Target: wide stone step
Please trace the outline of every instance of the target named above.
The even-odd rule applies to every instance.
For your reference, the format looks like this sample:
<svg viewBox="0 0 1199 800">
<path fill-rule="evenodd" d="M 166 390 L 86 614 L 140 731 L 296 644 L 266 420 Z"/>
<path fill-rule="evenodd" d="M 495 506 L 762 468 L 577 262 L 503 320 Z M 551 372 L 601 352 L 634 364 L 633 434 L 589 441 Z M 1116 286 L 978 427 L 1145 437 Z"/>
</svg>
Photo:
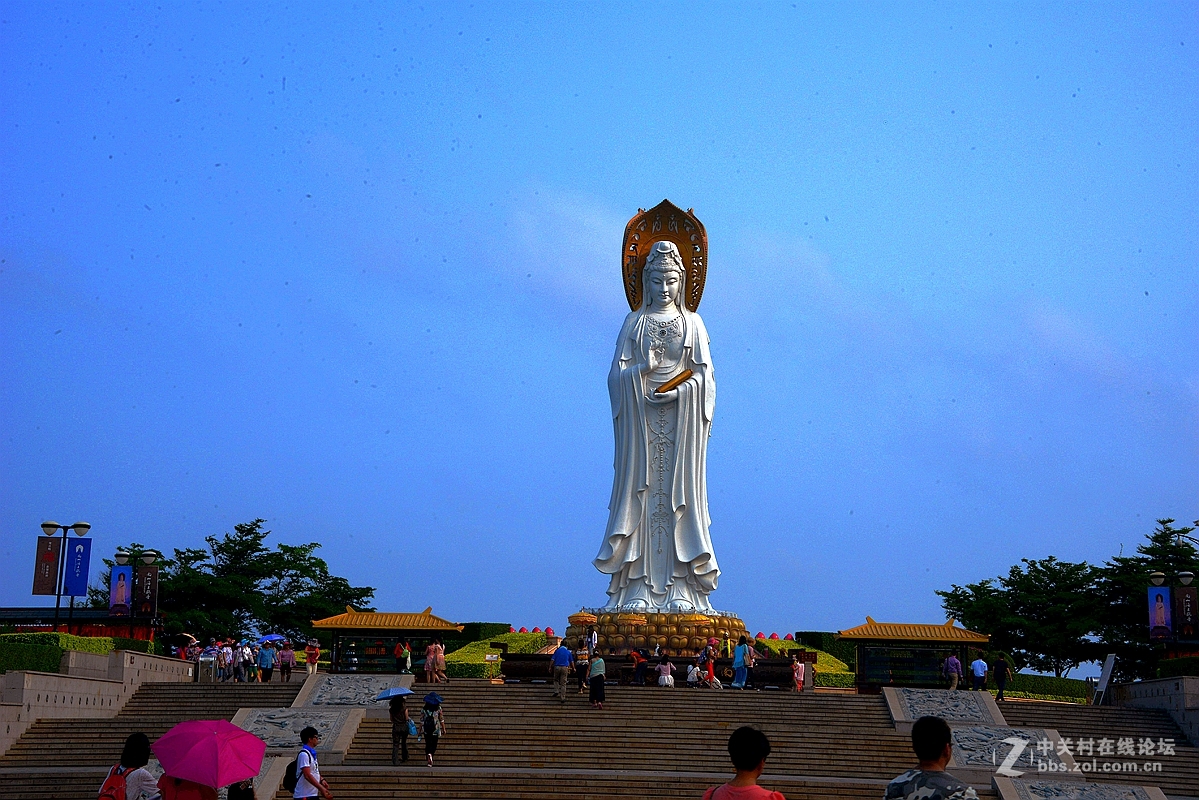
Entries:
<svg viewBox="0 0 1199 800">
<path fill-rule="evenodd" d="M 328 767 L 322 770 L 336 797 L 357 800 L 414 800 L 426 798 L 456 798 L 464 800 L 543 800 L 547 796 L 566 796 L 576 800 L 699 798 L 708 787 L 719 785 L 730 778 L 731 774 L 673 771 L 574 769 L 514 770 L 467 769 L 437 766 L 432 769 L 420 765 L 391 768 Z M 772 772 L 761 777 L 760 785 L 783 792 L 789 800 L 875 800 L 882 795 L 885 781 L 861 780 L 777 775 Z M 994 798 L 994 792 L 984 791 L 979 797 Z M 285 800 L 289 795 L 281 791 L 276 797 Z"/>
</svg>

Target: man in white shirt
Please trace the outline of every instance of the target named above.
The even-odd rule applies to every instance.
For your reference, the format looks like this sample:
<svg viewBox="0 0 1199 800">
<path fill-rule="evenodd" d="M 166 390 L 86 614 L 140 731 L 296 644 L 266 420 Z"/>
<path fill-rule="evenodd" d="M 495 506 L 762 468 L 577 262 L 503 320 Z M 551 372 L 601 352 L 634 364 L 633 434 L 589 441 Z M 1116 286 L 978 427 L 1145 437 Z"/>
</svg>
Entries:
<svg viewBox="0 0 1199 800">
<path fill-rule="evenodd" d="M 988 669 L 988 664 L 980 655 L 976 660 L 971 663 L 971 667 L 973 680 L 972 690 L 977 691 L 984 687 Z"/>
<path fill-rule="evenodd" d="M 233 677 L 233 656 L 232 639 L 225 642 L 221 648 L 221 653 L 224 666 L 223 673 L 221 677 L 222 682 L 227 681 Z"/>
<path fill-rule="evenodd" d="M 308 726 L 301 731 L 301 738 L 303 745 L 297 758 L 296 767 L 297 783 L 292 798 L 308 798 L 319 797 L 331 800 L 333 796 L 326 781 L 321 778 L 315 750 L 321 739 L 315 727 Z"/>
</svg>

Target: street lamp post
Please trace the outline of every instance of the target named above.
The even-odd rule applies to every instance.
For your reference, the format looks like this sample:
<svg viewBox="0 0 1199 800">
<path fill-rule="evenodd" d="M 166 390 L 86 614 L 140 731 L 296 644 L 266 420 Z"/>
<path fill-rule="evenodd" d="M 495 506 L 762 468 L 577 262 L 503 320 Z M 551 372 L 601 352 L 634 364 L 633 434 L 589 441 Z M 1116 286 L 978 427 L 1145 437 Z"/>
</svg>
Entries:
<svg viewBox="0 0 1199 800">
<path fill-rule="evenodd" d="M 146 549 L 136 553 L 130 551 L 122 547 L 117 550 L 113 558 L 115 564 L 119 566 L 125 566 L 133 562 L 139 561 L 148 568 L 154 565 L 162 555 L 159 551 L 152 549 Z M 144 579 L 149 580 L 149 572 L 144 572 L 134 564 L 134 577 L 129 606 L 129 619 L 130 637 L 133 638 L 134 618 L 142 615 L 137 612 L 139 599 L 133 595 L 137 595 Z M 150 625 L 154 627 L 157 617 L 157 607 L 151 609 L 150 618 Z"/>
<path fill-rule="evenodd" d="M 1177 580 L 1178 586 L 1166 586 L 1169 576 L 1161 570 L 1153 572 L 1148 576 L 1151 584 L 1150 595 L 1151 641 L 1158 626 L 1154 617 L 1152 599 L 1156 592 L 1165 592 L 1170 601 L 1165 604 L 1170 607 L 1170 624 L 1157 638 L 1165 641 L 1168 653 L 1171 641 L 1176 647 L 1181 643 L 1194 643 L 1196 639 L 1197 596 L 1195 588 L 1191 586 L 1194 580 L 1194 574 L 1190 571 L 1181 571 L 1173 577 Z M 1159 593 L 1155 595 L 1160 602 L 1163 595 Z"/>
<path fill-rule="evenodd" d="M 50 537 L 56 535 L 60 529 L 63 533 L 63 544 L 61 548 L 55 594 L 56 598 L 54 622 L 54 631 L 58 631 L 60 608 L 66 564 L 69 551 L 69 542 L 68 531 L 74 531 L 76 535 L 82 537 L 86 535 L 91 527 L 89 523 L 80 521 L 68 526 L 59 524 L 53 521 L 46 521 L 40 526 L 46 536 Z M 72 612 L 73 610 L 74 596 L 72 596 Z"/>
</svg>

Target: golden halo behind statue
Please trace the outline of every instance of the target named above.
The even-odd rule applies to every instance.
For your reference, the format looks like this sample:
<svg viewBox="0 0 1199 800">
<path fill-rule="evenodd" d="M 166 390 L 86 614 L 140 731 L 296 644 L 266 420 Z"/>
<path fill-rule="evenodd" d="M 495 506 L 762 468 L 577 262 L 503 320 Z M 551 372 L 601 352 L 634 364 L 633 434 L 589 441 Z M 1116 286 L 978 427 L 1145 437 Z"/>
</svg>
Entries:
<svg viewBox="0 0 1199 800">
<path fill-rule="evenodd" d="M 696 311 L 701 300 L 706 277 L 707 249 L 706 231 L 691 209 L 684 211 L 665 199 L 651 210 L 640 209 L 627 223 L 624 235 L 622 254 L 622 270 L 625 293 L 631 309 L 635 311 L 640 309 L 643 301 L 642 274 L 646 257 L 654 243 L 668 240 L 676 245 L 683 260 L 686 271 L 684 303 L 689 310 Z"/>
</svg>

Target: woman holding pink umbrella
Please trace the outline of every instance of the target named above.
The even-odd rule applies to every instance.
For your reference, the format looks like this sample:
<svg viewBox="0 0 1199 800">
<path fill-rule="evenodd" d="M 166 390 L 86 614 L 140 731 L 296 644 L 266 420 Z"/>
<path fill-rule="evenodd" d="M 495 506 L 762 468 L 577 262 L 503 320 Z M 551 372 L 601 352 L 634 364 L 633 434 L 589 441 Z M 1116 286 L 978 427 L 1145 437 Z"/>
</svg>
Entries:
<svg viewBox="0 0 1199 800">
<path fill-rule="evenodd" d="M 180 723 L 165 733 L 151 748 L 164 768 L 164 777 L 158 782 L 164 800 L 216 800 L 216 789 L 257 777 L 260 770 L 267 745 L 263 740 L 225 720 L 193 720 Z"/>
</svg>

